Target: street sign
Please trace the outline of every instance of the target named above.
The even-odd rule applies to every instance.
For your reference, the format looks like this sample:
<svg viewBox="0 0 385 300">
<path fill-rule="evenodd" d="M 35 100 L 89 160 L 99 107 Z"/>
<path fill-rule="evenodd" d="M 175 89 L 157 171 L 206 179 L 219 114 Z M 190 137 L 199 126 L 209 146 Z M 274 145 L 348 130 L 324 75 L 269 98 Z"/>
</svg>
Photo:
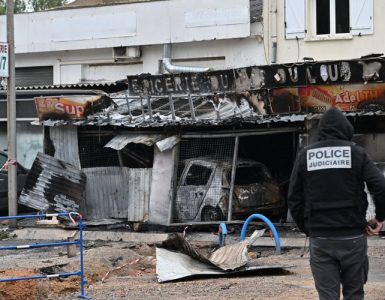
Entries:
<svg viewBox="0 0 385 300">
<path fill-rule="evenodd" d="M 9 50 L 8 45 L 9 44 L 0 42 L 0 77 L 9 77 L 8 60 L 8 54 Z"/>
</svg>

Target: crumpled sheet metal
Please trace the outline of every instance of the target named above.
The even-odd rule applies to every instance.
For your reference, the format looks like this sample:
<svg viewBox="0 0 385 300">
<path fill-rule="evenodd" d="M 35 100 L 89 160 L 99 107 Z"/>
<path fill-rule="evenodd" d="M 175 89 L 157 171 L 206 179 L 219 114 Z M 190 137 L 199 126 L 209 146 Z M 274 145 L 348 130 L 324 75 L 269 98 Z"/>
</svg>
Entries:
<svg viewBox="0 0 385 300">
<path fill-rule="evenodd" d="M 17 203 L 19 203 L 40 211 L 57 212 L 73 211 L 75 212 L 79 211 L 79 207 L 85 202 L 84 193 L 86 182 L 86 176 L 83 171 L 68 163 L 51 156 L 42 153 L 38 153 L 34 162 L 30 170 L 25 184 Z"/>
<path fill-rule="evenodd" d="M 247 265 L 239 269 L 231 271 L 224 271 L 212 265 L 209 265 L 196 260 L 185 254 L 161 248 L 156 248 L 156 270 L 158 282 L 167 282 L 194 276 L 205 276 L 209 275 L 216 276 L 226 276 L 232 274 L 242 274 L 259 270 L 285 269 L 288 268 L 293 267 L 293 265 L 282 265 L 278 264 L 266 265 Z"/>
<path fill-rule="evenodd" d="M 248 261 L 248 250 L 249 246 L 253 244 L 256 239 L 264 234 L 265 229 L 261 229 L 263 230 L 258 230 L 254 231 L 252 235 L 244 240 L 235 244 L 227 245 L 218 249 L 211 254 L 209 258 L 210 262 L 223 270 L 234 270 L 241 267 L 246 265 Z"/>
<path fill-rule="evenodd" d="M 162 243 L 161 248 L 159 246 L 156 250 L 157 263 L 156 268 L 158 282 L 166 282 L 192 276 L 207 275 L 216 275 L 216 276 L 241 273 L 265 269 L 280 269 L 293 266 L 275 264 L 270 265 L 262 264 L 264 265 L 251 264 L 248 260 L 247 249 L 259 236 L 263 235 L 264 230 L 257 231 L 249 238 L 244 241 L 231 245 L 220 248 L 213 253 L 207 258 L 196 249 L 180 235 L 171 235 L 169 239 Z"/>
<path fill-rule="evenodd" d="M 197 275 L 217 275 L 226 273 L 212 265 L 206 264 L 197 260 L 186 254 L 178 252 L 172 251 L 162 248 L 156 248 L 156 270 L 158 282 L 165 282 L 175 280 L 186 277 Z"/>
</svg>

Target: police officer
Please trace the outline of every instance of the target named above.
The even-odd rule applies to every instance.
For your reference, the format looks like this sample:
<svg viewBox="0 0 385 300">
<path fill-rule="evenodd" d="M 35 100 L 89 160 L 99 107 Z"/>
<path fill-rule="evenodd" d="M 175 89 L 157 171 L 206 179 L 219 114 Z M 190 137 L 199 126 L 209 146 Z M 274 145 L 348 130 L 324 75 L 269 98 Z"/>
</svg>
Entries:
<svg viewBox="0 0 385 300">
<path fill-rule="evenodd" d="M 294 220 L 300 229 L 310 237 L 310 265 L 320 299 L 340 299 L 340 286 L 342 284 L 343 299 L 364 299 L 364 285 L 367 279 L 368 269 L 367 244 L 367 235 L 377 235 L 382 228 L 385 215 L 385 178 L 367 155 L 363 148 L 351 142 L 353 135 L 353 127 L 340 110 L 332 108 L 324 113 L 318 125 L 318 141 L 300 151 L 294 165 L 290 181 L 288 196 L 288 205 Z M 366 212 L 368 204 L 365 189 L 365 183 L 373 197 L 376 208 L 376 217 L 368 222 L 366 220 Z"/>
</svg>

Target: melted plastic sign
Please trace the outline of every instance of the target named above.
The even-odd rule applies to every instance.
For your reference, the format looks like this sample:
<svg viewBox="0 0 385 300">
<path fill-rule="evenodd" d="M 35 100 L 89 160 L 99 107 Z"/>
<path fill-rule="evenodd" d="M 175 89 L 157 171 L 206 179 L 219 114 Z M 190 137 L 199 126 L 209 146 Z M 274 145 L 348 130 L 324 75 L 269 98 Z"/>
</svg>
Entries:
<svg viewBox="0 0 385 300">
<path fill-rule="evenodd" d="M 307 171 L 312 171 L 326 169 L 351 168 L 351 150 L 350 146 L 340 146 L 336 147 L 326 147 L 318 148 L 307 150 Z"/>
</svg>

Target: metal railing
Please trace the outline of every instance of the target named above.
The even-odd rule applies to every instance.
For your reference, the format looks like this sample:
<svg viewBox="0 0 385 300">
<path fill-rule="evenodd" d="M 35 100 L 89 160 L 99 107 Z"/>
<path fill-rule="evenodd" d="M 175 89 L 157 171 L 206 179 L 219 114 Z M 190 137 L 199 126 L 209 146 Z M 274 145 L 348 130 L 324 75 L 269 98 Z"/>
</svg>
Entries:
<svg viewBox="0 0 385 300">
<path fill-rule="evenodd" d="M 80 270 L 77 272 L 65 272 L 56 274 L 44 275 L 40 275 L 25 277 L 3 278 L 0 279 L 0 282 L 20 281 L 25 280 L 43 279 L 60 278 L 65 278 L 71 276 L 80 276 L 80 295 L 77 297 L 84 299 L 90 299 L 90 297 L 86 296 L 84 289 L 87 282 L 84 278 L 84 268 L 83 245 L 83 230 L 85 226 L 82 222 L 82 219 L 80 214 L 73 212 L 67 213 L 60 213 L 42 214 L 30 215 L 10 216 L 0 217 L 0 222 L 4 220 L 31 219 L 38 219 L 54 217 L 68 217 L 72 222 L 77 223 L 72 216 L 77 216 L 78 218 L 77 222 L 79 225 L 79 239 L 74 241 L 51 242 L 49 243 L 40 243 L 25 245 L 19 245 L 1 246 L 0 250 L 16 250 L 37 248 L 48 247 L 67 246 L 72 245 L 78 245 L 80 254 Z"/>
</svg>

